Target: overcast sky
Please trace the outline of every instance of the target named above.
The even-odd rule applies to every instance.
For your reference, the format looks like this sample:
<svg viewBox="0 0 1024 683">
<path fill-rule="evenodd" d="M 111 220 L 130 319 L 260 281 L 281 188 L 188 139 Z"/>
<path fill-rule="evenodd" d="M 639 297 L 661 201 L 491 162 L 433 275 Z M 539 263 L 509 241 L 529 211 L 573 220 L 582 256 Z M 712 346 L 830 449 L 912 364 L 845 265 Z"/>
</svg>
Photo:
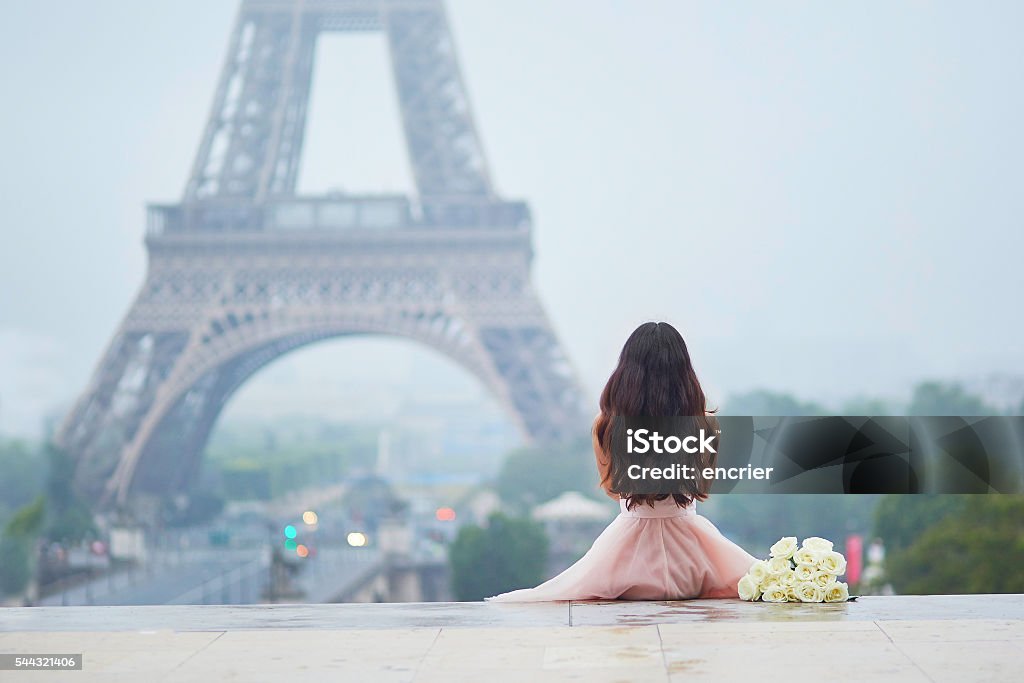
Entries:
<svg viewBox="0 0 1024 683">
<path fill-rule="evenodd" d="M 666 319 L 679 326 L 714 397 L 765 386 L 834 403 L 855 395 L 902 397 L 919 378 L 973 378 L 995 372 L 1024 373 L 1021 313 L 1024 194 L 1024 4 L 911 2 L 801 3 L 555 0 L 451 0 L 448 5 L 461 61 L 493 176 L 503 196 L 528 199 L 535 214 L 535 284 L 590 393 L 598 391 L 627 333 L 643 319 Z M 144 278 L 144 203 L 178 199 L 200 138 L 236 8 L 234 0 L 181 0 L 170 2 L 7 3 L 0 31 L 3 157 L 0 175 L 0 432 L 32 432 L 43 414 L 71 401 L 81 388 Z M 301 185 L 305 191 L 407 189 L 409 178 L 382 36 L 336 36 L 321 41 Z M 449 377 L 469 395 L 476 386 L 446 361 L 402 343 L 348 340 L 327 343 L 285 358 L 244 387 L 230 409 L 242 413 L 272 403 L 300 406 L 342 401 L 376 385 L 371 366 L 397 385 L 412 376 Z"/>
</svg>

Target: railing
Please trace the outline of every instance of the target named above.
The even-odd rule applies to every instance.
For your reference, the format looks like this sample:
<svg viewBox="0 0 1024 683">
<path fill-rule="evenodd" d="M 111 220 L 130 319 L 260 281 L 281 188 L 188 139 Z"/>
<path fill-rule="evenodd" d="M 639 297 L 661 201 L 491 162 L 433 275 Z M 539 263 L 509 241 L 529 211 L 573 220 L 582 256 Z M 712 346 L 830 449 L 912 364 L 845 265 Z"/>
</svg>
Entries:
<svg viewBox="0 0 1024 683">
<path fill-rule="evenodd" d="M 254 557 L 252 552 L 240 552 L 237 562 L 231 561 L 179 594 L 163 595 L 165 585 L 182 576 L 185 572 L 207 565 L 214 565 L 218 559 L 224 560 L 225 551 L 219 548 L 185 549 L 180 546 L 172 550 L 151 548 L 145 563 L 49 584 L 39 600 L 40 605 L 89 605 L 166 603 L 171 604 L 210 604 L 260 602 L 267 583 L 269 560 L 261 554 Z M 148 594 L 149 598 L 139 603 L 129 597 L 125 604 L 126 596 Z"/>
<path fill-rule="evenodd" d="M 257 204 L 241 200 L 207 200 L 186 204 L 152 204 L 148 206 L 147 236 L 206 233 L 211 234 L 272 232 L 276 233 L 313 232 L 378 231 L 417 228 L 445 229 L 494 228 L 520 228 L 530 225 L 530 211 L 525 202 L 471 197 L 430 197 L 414 203 L 405 195 L 370 195 L 334 196 L 281 198 Z"/>
<path fill-rule="evenodd" d="M 247 563 L 228 569 L 208 579 L 199 585 L 184 592 L 171 600 L 166 604 L 251 604 L 261 602 L 267 582 L 270 563 L 268 558 L 258 558 Z"/>
<path fill-rule="evenodd" d="M 408 199 L 401 196 L 300 199 L 280 200 L 266 204 L 266 230 L 287 231 L 333 231 L 359 229 L 381 230 L 408 227 L 413 223 Z"/>
<path fill-rule="evenodd" d="M 252 205 L 233 201 L 204 201 L 192 204 L 172 205 L 149 205 L 147 217 L 147 235 L 152 236 L 190 232 L 218 233 L 263 231 L 263 209 Z"/>
</svg>

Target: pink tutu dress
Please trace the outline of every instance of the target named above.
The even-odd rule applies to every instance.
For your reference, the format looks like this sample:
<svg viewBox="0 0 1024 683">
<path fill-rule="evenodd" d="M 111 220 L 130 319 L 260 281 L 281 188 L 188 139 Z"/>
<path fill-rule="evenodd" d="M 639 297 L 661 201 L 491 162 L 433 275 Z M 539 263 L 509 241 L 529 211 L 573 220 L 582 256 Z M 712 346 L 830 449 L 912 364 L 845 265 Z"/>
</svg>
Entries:
<svg viewBox="0 0 1024 683">
<path fill-rule="evenodd" d="M 710 521 L 696 513 L 692 505 L 681 509 L 669 498 L 655 503 L 653 508 L 644 504 L 627 511 L 624 499 L 620 501 L 620 513 L 602 533 L 583 557 L 559 575 L 534 588 L 521 589 L 487 598 L 491 601 L 524 602 L 570 600 L 675 600 L 697 598 L 737 598 L 737 582 L 756 559 L 724 537 Z"/>
</svg>

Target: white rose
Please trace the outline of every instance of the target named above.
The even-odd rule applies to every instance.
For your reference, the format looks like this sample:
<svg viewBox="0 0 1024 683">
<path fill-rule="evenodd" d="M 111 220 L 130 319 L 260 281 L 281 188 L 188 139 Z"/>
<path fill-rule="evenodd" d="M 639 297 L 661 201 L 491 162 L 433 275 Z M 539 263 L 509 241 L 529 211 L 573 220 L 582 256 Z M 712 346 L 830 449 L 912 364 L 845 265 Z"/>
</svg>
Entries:
<svg viewBox="0 0 1024 683">
<path fill-rule="evenodd" d="M 822 555 L 818 560 L 816 565 L 819 570 L 833 575 L 839 575 L 845 572 L 847 562 L 844 556 L 840 552 L 830 551 Z"/>
<path fill-rule="evenodd" d="M 765 582 L 770 574 L 768 563 L 763 560 L 759 560 L 753 563 L 748 571 L 748 575 L 760 586 Z"/>
<path fill-rule="evenodd" d="M 796 581 L 795 572 L 791 569 L 786 572 L 778 577 L 781 585 L 788 588 L 793 586 Z"/>
<path fill-rule="evenodd" d="M 793 560 L 797 565 L 803 564 L 816 565 L 822 554 L 820 551 L 816 551 L 805 547 L 802 547 L 794 553 Z"/>
<path fill-rule="evenodd" d="M 790 560 L 782 557 L 772 557 L 771 559 L 767 560 L 768 570 L 771 575 L 777 576 L 790 571 Z"/>
<path fill-rule="evenodd" d="M 830 574 L 826 572 L 817 572 L 813 578 L 812 581 L 826 592 L 826 593 L 837 580 L 835 575 Z"/>
<path fill-rule="evenodd" d="M 823 590 L 813 582 L 799 582 L 794 586 L 794 591 L 798 599 L 802 602 L 823 602 L 825 595 Z"/>
<path fill-rule="evenodd" d="M 792 557 L 798 546 L 796 537 L 784 537 L 771 546 L 770 551 L 771 558 L 779 558 L 788 559 Z"/>
<path fill-rule="evenodd" d="M 846 602 L 849 598 L 848 585 L 843 582 L 835 582 L 827 591 L 824 596 L 825 602 Z"/>
<path fill-rule="evenodd" d="M 749 574 L 740 579 L 737 586 L 739 598 L 746 601 L 753 601 L 757 600 L 761 593 L 757 584 Z"/>
<path fill-rule="evenodd" d="M 796 582 L 807 582 L 812 581 L 817 571 L 815 564 L 798 564 L 794 571 L 795 579 Z"/>
<path fill-rule="evenodd" d="M 788 590 L 780 586 L 776 586 L 762 594 L 761 599 L 766 602 L 773 602 L 777 603 L 786 602 L 789 600 Z"/>
<path fill-rule="evenodd" d="M 802 545 L 803 547 L 813 551 L 828 552 L 833 550 L 833 543 L 826 539 L 818 537 L 809 537 L 804 540 Z"/>
</svg>

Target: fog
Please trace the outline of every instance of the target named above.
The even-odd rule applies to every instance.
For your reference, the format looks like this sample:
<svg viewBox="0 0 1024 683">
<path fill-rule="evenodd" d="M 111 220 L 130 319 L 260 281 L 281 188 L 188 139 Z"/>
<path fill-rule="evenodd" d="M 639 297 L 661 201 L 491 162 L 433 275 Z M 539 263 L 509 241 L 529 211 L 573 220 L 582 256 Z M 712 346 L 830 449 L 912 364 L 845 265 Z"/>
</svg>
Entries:
<svg viewBox="0 0 1024 683">
<path fill-rule="evenodd" d="M 666 319 L 678 325 L 714 398 L 763 386 L 833 403 L 858 394 L 903 398 L 914 381 L 1024 373 L 1024 325 L 1020 314 L 1024 155 L 1024 44 L 1020 40 L 1024 9 L 1019 3 L 740 3 L 448 0 L 450 18 L 490 170 L 502 196 L 528 200 L 535 214 L 535 285 L 588 391 L 595 396 L 628 332 L 643 319 Z M 0 432 L 32 434 L 45 416 L 68 405 L 82 388 L 145 276 L 144 203 L 179 200 L 206 120 L 237 4 L 234 0 L 174 2 L 7 3 L 0 28 L 5 142 L 0 188 Z M 383 45 L 373 37 L 330 36 L 320 47 L 301 184 L 304 189 L 403 190 L 410 184 Z M 450 364 L 411 345 L 360 340 L 325 344 L 287 357 L 243 389 L 231 409 L 241 414 L 272 396 L 286 402 L 316 391 L 342 402 L 376 381 L 364 368 L 379 367 L 396 387 Z M 451 367 L 451 378 L 469 396 L 480 389 Z"/>
</svg>

